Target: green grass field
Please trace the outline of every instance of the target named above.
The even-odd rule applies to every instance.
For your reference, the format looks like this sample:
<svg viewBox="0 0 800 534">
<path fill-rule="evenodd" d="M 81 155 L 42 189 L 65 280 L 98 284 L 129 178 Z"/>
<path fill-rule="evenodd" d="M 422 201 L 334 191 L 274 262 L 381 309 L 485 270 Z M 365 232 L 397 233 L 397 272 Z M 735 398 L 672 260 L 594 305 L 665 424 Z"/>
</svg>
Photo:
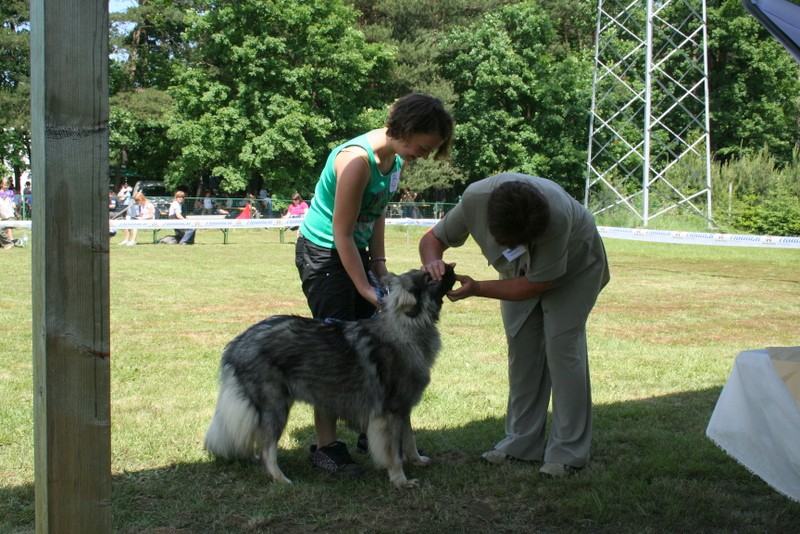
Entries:
<svg viewBox="0 0 800 534">
<path fill-rule="evenodd" d="M 198 232 L 197 246 L 184 247 L 147 244 L 152 232 L 141 232 L 137 247 L 111 245 L 111 355 L 113 527 L 119 533 L 400 532 L 795 532 L 800 524 L 800 505 L 775 492 L 709 441 L 703 433 L 739 350 L 800 344 L 800 251 L 661 244 L 606 240 L 613 277 L 590 318 L 589 339 L 595 410 L 593 461 L 577 478 L 553 481 L 540 478 L 534 465 L 519 463 L 489 467 L 477 458 L 502 437 L 507 389 L 505 342 L 497 302 L 477 299 L 445 304 L 440 325 L 444 344 L 429 387 L 412 417 L 420 447 L 435 460 L 428 469 L 410 467 L 407 474 L 420 478 L 420 489 L 400 492 L 364 456 L 356 459 L 368 467 L 365 476 L 355 481 L 333 481 L 309 467 L 306 451 L 314 436 L 310 408 L 295 406 L 278 455 L 283 470 L 295 483 L 289 486 L 272 483 L 252 464 L 212 461 L 201 446 L 215 404 L 217 368 L 222 347 L 235 335 L 265 316 L 282 313 L 308 314 L 293 262 L 292 235 L 281 245 L 277 230 L 233 230 L 226 246 L 218 230 Z M 0 350 L 0 533 L 34 531 L 30 249 L 0 250 L 0 271 L 5 275 L 0 300 L 4 320 Z M 416 246 L 423 229 L 391 227 L 388 231 L 389 268 L 398 272 L 419 267 Z M 474 277 L 495 278 L 473 242 L 446 256 L 458 263 L 457 270 Z M 342 427 L 341 437 L 352 445 L 356 435 Z"/>
</svg>

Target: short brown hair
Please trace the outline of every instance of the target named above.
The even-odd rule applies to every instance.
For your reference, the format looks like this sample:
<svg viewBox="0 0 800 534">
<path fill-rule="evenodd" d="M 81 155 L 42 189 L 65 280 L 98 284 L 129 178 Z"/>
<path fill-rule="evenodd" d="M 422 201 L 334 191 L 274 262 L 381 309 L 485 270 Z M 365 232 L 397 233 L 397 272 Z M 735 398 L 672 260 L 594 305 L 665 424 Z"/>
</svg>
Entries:
<svg viewBox="0 0 800 534">
<path fill-rule="evenodd" d="M 453 118 L 439 99 L 429 95 L 420 93 L 411 93 L 399 99 L 391 108 L 386 121 L 387 135 L 395 139 L 407 140 L 414 134 L 437 134 L 443 141 L 442 145 L 437 149 L 433 159 L 442 159 L 448 156 L 453 141 L 454 123 Z"/>
<path fill-rule="evenodd" d="M 513 247 L 521 244 L 526 245 L 542 235 L 549 225 L 550 219 L 550 211 L 547 201 L 541 192 L 533 184 L 523 181 L 509 181 L 499 185 L 491 192 L 488 206 L 487 225 L 496 242 L 503 246 Z"/>
</svg>

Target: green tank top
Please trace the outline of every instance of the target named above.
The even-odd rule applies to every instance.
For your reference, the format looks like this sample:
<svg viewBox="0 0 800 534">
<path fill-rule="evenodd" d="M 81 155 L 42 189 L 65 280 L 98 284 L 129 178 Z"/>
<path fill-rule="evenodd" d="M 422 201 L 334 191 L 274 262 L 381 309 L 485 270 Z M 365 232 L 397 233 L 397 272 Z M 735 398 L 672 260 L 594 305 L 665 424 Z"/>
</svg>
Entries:
<svg viewBox="0 0 800 534">
<path fill-rule="evenodd" d="M 374 223 L 382 214 L 392 195 L 398 187 L 402 163 L 402 159 L 396 155 L 394 165 L 388 174 L 382 174 L 377 166 L 373 151 L 367 139 L 366 133 L 338 146 L 332 150 L 320 175 L 310 207 L 300 227 L 300 233 L 307 239 L 318 246 L 332 249 L 336 248 L 333 236 L 333 214 L 337 179 L 334 169 L 334 159 L 346 147 L 359 146 L 367 151 L 370 169 L 370 179 L 363 196 L 354 231 L 354 238 L 357 248 L 366 249 L 372 236 Z"/>
</svg>

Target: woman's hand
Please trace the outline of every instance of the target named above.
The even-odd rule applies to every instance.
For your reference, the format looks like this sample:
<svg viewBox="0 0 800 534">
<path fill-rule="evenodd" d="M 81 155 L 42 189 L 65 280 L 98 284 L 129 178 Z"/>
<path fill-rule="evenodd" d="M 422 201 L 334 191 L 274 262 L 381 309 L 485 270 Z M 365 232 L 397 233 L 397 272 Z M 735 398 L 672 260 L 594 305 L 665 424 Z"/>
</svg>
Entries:
<svg viewBox="0 0 800 534">
<path fill-rule="evenodd" d="M 375 286 L 369 285 L 365 287 L 359 288 L 359 293 L 362 297 L 373 305 L 376 309 L 381 310 L 383 309 L 383 304 L 378 297 L 377 291 Z"/>
</svg>

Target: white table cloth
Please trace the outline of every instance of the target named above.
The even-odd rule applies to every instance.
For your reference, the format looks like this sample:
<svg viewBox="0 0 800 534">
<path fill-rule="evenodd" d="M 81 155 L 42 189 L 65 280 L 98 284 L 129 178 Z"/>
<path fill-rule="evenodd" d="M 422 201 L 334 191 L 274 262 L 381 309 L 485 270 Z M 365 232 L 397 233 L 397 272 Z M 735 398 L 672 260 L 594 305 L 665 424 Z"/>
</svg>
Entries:
<svg viewBox="0 0 800 534">
<path fill-rule="evenodd" d="M 779 492 L 800 503 L 800 347 L 779 347 L 741 352 L 736 358 L 732 372 L 721 393 L 706 431 L 707 436 L 725 451 Z"/>
</svg>

